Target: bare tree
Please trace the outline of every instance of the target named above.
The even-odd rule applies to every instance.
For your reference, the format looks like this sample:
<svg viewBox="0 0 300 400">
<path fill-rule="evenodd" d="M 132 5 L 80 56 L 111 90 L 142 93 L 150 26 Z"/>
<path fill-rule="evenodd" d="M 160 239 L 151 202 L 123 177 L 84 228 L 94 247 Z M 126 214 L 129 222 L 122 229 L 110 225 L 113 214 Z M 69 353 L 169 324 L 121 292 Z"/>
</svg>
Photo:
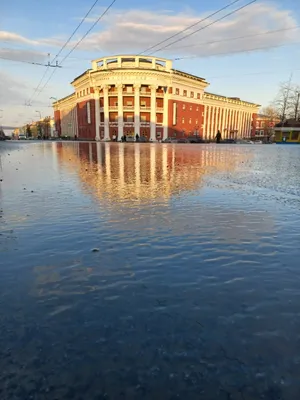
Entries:
<svg viewBox="0 0 300 400">
<path fill-rule="evenodd" d="M 280 85 L 279 91 L 274 101 L 272 106 L 276 109 L 279 116 L 281 122 L 283 122 L 290 116 L 292 109 L 292 97 L 293 91 L 291 82 L 291 78 L 288 82 L 285 82 Z"/>
<path fill-rule="evenodd" d="M 297 120 L 299 119 L 300 105 L 300 87 L 296 85 L 291 88 L 290 99 L 290 118 Z"/>
<path fill-rule="evenodd" d="M 271 137 L 273 133 L 273 129 L 275 125 L 276 124 L 281 121 L 280 115 L 278 111 L 275 107 L 271 106 L 267 106 L 267 107 L 262 108 L 260 112 L 263 118 L 263 122 L 264 136 L 269 138 Z"/>
</svg>

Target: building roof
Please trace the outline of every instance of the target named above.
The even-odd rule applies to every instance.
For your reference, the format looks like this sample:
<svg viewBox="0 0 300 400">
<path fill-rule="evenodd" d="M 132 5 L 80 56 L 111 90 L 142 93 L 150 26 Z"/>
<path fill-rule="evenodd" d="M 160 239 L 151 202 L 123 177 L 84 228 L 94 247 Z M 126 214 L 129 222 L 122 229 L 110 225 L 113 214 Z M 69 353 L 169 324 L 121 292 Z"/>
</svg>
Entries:
<svg viewBox="0 0 300 400">
<path fill-rule="evenodd" d="M 300 120 L 290 119 L 287 120 L 283 122 L 279 122 L 279 123 L 274 126 L 276 127 L 295 127 L 299 128 L 300 126 Z"/>
</svg>

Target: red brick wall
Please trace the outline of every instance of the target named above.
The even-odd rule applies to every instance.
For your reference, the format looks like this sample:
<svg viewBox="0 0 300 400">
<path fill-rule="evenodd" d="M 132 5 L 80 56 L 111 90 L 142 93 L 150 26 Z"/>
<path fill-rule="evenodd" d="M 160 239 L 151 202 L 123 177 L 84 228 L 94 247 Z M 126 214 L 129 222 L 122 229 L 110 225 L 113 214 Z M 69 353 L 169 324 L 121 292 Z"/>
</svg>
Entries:
<svg viewBox="0 0 300 400">
<path fill-rule="evenodd" d="M 168 125 L 168 136 L 172 137 L 176 135 L 177 138 L 192 135 L 196 129 L 199 131 L 200 136 L 204 135 L 203 134 L 202 124 L 204 123 L 204 119 L 203 115 L 204 111 L 204 105 L 200 104 L 191 103 L 187 101 L 169 100 Z M 177 103 L 177 118 L 176 125 L 173 125 L 173 103 Z"/>
<path fill-rule="evenodd" d="M 60 112 L 61 111 L 57 110 L 55 112 L 54 110 L 54 115 L 55 127 L 58 136 L 61 136 L 61 125 Z"/>
<path fill-rule="evenodd" d="M 251 134 L 251 136 L 255 136 L 256 130 L 256 126 L 257 114 L 255 113 L 253 113 L 252 116 Z"/>
<path fill-rule="evenodd" d="M 95 140 L 96 135 L 95 122 L 95 101 L 96 100 L 92 99 L 90 100 L 84 101 L 77 103 L 77 112 L 78 132 L 78 136 L 80 139 Z M 91 123 L 89 124 L 87 120 L 87 102 L 89 101 L 90 103 L 90 109 Z"/>
</svg>

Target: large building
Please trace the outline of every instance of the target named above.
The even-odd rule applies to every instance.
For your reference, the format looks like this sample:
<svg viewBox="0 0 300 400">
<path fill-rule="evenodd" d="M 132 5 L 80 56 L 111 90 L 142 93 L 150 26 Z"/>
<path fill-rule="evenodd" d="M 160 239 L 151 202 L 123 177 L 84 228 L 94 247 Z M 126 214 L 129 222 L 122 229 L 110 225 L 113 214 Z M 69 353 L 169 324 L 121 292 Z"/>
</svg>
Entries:
<svg viewBox="0 0 300 400">
<path fill-rule="evenodd" d="M 93 67 L 73 80 L 74 93 L 54 103 L 54 115 L 57 132 L 59 136 L 76 136 L 80 139 L 97 140 L 111 140 L 115 135 L 119 140 L 125 134 L 132 138 L 137 134 L 144 136 L 151 141 L 163 140 L 170 136 L 178 138 L 186 136 L 196 135 L 208 140 L 213 140 L 219 129 L 223 138 L 247 138 L 255 134 L 257 116 L 259 105 L 242 100 L 237 97 L 228 97 L 214 94 L 206 91 L 209 84 L 205 79 L 174 69 L 170 60 L 154 57 L 133 55 L 104 57 L 91 62 Z"/>
</svg>

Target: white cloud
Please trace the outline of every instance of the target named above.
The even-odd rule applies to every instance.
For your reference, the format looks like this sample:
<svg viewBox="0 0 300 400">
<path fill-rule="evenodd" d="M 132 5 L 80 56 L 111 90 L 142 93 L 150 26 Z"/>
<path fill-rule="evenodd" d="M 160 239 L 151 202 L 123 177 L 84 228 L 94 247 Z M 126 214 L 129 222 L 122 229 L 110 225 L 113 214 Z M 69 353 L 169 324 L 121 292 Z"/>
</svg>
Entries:
<svg viewBox="0 0 300 400">
<path fill-rule="evenodd" d="M 26 86 L 23 80 L 18 80 L 14 78 L 10 75 L 1 71 L 0 72 L 0 105 L 3 106 L 14 104 L 17 102 L 24 101 L 26 97 L 25 91 L 27 87 Z"/>
<path fill-rule="evenodd" d="M 241 11 L 177 43 L 162 51 L 155 53 L 162 56 L 170 57 L 193 56 L 207 56 L 218 53 L 225 54 L 235 53 L 240 50 L 246 51 L 259 47 L 271 47 L 291 42 L 297 38 L 299 30 L 295 29 L 297 22 L 291 11 L 282 9 L 274 3 L 255 3 Z M 83 41 L 77 49 L 87 51 L 100 52 L 108 55 L 116 53 L 138 53 L 180 31 L 206 17 L 210 13 L 198 14 L 189 9 L 176 14 L 172 11 L 164 10 L 155 12 L 135 9 L 131 10 L 116 10 L 112 9 L 99 23 L 100 30 L 90 34 Z M 63 45 L 66 39 L 61 37 L 43 38 L 36 40 L 28 39 L 15 33 L 0 31 L 0 38 L 25 44 L 59 47 Z M 232 10 L 234 8 L 227 10 L 200 24 L 185 34 L 200 28 L 206 25 Z M 94 22 L 103 10 L 99 9 L 96 15 L 87 19 L 85 27 Z M 257 35 L 265 31 L 287 29 L 269 34 Z M 72 47 L 83 34 L 78 34 L 77 38 L 67 46 Z M 183 36 L 179 36 L 165 43 L 157 49 Z M 226 40 L 237 37 L 244 37 L 237 40 Z"/>
<path fill-rule="evenodd" d="M 265 47 L 284 44 L 295 40 L 299 31 L 295 29 L 282 31 L 271 34 L 256 36 L 251 36 L 271 30 L 287 29 L 296 27 L 297 23 L 291 11 L 280 9 L 276 4 L 268 3 L 256 3 L 202 31 L 173 45 L 157 54 L 163 56 L 206 56 L 217 53 L 225 53 L 229 54 L 238 50 L 246 50 L 258 47 Z M 173 12 L 161 14 L 160 12 L 133 10 L 119 10 L 108 14 L 102 22 L 102 30 L 91 34 L 80 45 L 81 50 L 104 52 L 108 54 L 119 53 L 133 53 L 142 51 L 161 41 L 203 18 L 208 14 L 198 15 L 194 12 L 173 14 Z M 207 20 L 193 29 L 192 31 L 204 26 L 228 12 L 216 15 L 212 20 Z M 249 36 L 242 39 L 231 41 L 225 41 L 225 39 L 239 37 Z M 203 44 L 213 41 L 221 41 L 217 43 Z M 177 40 L 180 36 L 172 40 Z"/>
<path fill-rule="evenodd" d="M 38 63 L 46 63 L 47 61 L 47 54 L 45 53 L 40 52 L 32 50 L 21 49 L 1 48 L 0 49 L 0 58 L 15 61 L 33 62 Z"/>
<path fill-rule="evenodd" d="M 33 45 L 37 45 L 38 43 L 37 41 L 26 38 L 25 37 L 13 32 L 1 31 L 0 32 L 0 41 L 12 43 L 19 43 Z"/>
</svg>

